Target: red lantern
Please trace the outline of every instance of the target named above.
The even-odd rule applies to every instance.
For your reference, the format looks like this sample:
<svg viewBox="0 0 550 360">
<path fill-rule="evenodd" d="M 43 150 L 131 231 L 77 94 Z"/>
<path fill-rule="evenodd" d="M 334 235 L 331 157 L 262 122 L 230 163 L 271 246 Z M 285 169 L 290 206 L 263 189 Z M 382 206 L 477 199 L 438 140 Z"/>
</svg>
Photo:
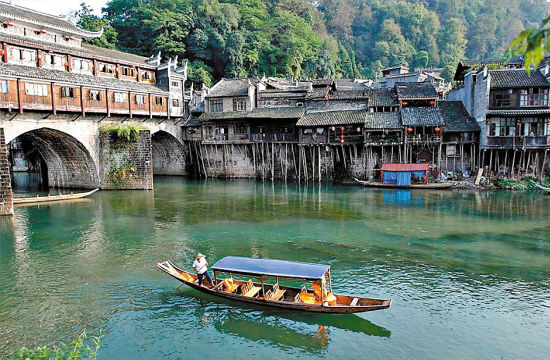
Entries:
<svg viewBox="0 0 550 360">
<path fill-rule="evenodd" d="M 438 126 L 434 129 L 436 133 L 437 131 L 439 133 L 441 130 L 442 129 Z"/>
<path fill-rule="evenodd" d="M 342 143 L 346 142 L 345 141 L 343 137 L 342 137 L 340 141 Z"/>
<path fill-rule="evenodd" d="M 341 131 L 344 132 L 345 128 L 344 126 L 341 126 Z"/>
<path fill-rule="evenodd" d="M 0 49 L 0 56 L 3 56 L 5 53 L 3 49 Z"/>
<path fill-rule="evenodd" d="M 413 128 L 412 127 L 408 127 L 407 130 L 408 133 L 412 133 L 413 132 Z"/>
<path fill-rule="evenodd" d="M 432 105 L 435 105 L 437 103 L 435 102 L 437 101 L 434 100 L 430 101 L 431 106 Z"/>
<path fill-rule="evenodd" d="M 407 101 L 403 101 L 402 104 L 403 106 L 407 106 L 408 104 L 408 102 Z"/>
</svg>

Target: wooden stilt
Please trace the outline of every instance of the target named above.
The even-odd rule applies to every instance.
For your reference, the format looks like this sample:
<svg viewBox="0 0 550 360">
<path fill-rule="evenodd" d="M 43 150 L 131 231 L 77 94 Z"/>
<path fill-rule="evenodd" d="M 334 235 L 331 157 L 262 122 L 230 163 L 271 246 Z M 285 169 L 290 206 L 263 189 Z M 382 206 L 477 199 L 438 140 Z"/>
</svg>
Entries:
<svg viewBox="0 0 550 360">
<path fill-rule="evenodd" d="M 514 148 L 513 153 L 511 167 L 511 177 L 513 180 L 515 176 L 514 173 L 515 164 L 516 152 L 517 150 L 515 149 Z"/>
<path fill-rule="evenodd" d="M 542 165 L 541 178 L 541 182 L 544 182 L 545 178 L 545 166 L 546 160 L 548 149 L 545 149 L 543 159 Z"/>
<path fill-rule="evenodd" d="M 322 175 L 321 177 L 322 172 L 321 171 L 321 154 L 320 145 L 317 146 L 318 150 L 318 162 L 319 160 L 318 166 L 319 170 L 318 168 L 319 174 L 319 182 L 321 182 L 321 179 Z"/>
</svg>

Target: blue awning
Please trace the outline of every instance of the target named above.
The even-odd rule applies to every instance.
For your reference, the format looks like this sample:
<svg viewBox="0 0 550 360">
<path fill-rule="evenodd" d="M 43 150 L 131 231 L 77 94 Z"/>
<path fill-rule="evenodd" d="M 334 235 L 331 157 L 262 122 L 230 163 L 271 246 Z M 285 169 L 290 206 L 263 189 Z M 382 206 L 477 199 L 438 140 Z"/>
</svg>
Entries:
<svg viewBox="0 0 550 360">
<path fill-rule="evenodd" d="M 297 278 L 309 280 L 317 280 L 322 278 L 322 277 L 330 267 L 327 265 L 269 259 L 263 259 L 228 256 L 217 261 L 212 267 L 213 270 L 227 272 L 242 274 L 259 275 L 292 278 Z"/>
</svg>

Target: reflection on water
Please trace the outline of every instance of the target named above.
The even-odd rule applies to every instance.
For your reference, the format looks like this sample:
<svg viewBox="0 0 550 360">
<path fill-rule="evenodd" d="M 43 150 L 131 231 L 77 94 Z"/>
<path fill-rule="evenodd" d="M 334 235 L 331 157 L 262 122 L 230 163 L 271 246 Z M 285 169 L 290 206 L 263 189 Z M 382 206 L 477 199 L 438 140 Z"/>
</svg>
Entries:
<svg viewBox="0 0 550 360">
<path fill-rule="evenodd" d="M 325 348 L 329 342 L 331 329 L 339 329 L 367 335 L 388 338 L 392 335 L 390 331 L 355 314 L 320 314 L 281 309 L 276 309 L 254 304 L 246 304 L 228 299 L 218 298 L 195 291 L 186 291 L 184 292 L 167 292 L 167 298 L 174 296 L 187 298 L 199 304 L 201 308 L 207 307 L 210 302 L 226 305 L 233 310 L 214 315 L 213 323 L 216 330 L 222 333 L 234 335 L 253 341 L 266 341 L 270 343 L 287 347 L 293 347 L 312 352 Z"/>
<path fill-rule="evenodd" d="M 550 314 L 550 197 L 535 193 L 399 190 L 384 190 L 311 184 L 307 186 L 235 181 L 188 181 L 177 178 L 157 178 L 154 191 L 98 192 L 85 201 L 16 208 L 14 218 L 0 218 L 0 356 L 13 352 L 19 345 L 36 346 L 72 338 L 82 327 L 106 331 L 99 358 L 119 358 L 122 351 L 129 358 L 186 358 L 195 354 L 211 359 L 223 353 L 242 357 L 311 358 L 357 358 L 366 356 L 396 358 L 478 358 L 521 357 L 528 351 L 536 358 L 549 358 L 550 344 L 536 340 L 550 336 L 550 326 L 546 320 Z M 196 251 L 204 252 L 211 263 L 226 255 L 255 256 L 331 264 L 334 292 L 393 299 L 391 309 L 357 315 L 306 314 L 220 301 L 190 289 L 175 290 L 179 284 L 156 269 L 154 264 L 167 258 L 189 269 Z"/>
</svg>

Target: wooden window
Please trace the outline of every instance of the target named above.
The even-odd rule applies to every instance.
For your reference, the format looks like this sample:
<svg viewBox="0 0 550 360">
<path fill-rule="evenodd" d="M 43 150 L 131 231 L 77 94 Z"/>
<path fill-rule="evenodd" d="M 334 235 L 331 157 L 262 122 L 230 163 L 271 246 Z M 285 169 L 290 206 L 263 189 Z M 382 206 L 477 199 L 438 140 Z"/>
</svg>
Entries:
<svg viewBox="0 0 550 360">
<path fill-rule="evenodd" d="M 99 101 L 101 100 L 101 94 L 99 90 L 90 90 L 90 100 Z"/>
<path fill-rule="evenodd" d="M 235 133 L 238 134 L 247 134 L 248 130 L 248 128 L 247 124 L 243 123 L 237 123 L 235 126 Z"/>
<path fill-rule="evenodd" d="M 181 84 L 177 81 L 172 81 L 172 87 L 179 87 L 179 84 Z"/>
<path fill-rule="evenodd" d="M 25 93 L 26 95 L 39 96 L 47 96 L 48 94 L 48 86 L 44 84 L 37 84 L 25 83 Z"/>
<path fill-rule="evenodd" d="M 511 99 L 512 91 L 510 90 L 495 90 L 491 92 L 491 105 L 497 107 L 508 107 L 512 105 L 511 103 Z"/>
<path fill-rule="evenodd" d="M 69 87 L 63 86 L 65 87 L 61 87 L 61 97 L 64 98 L 74 98 L 74 88 L 70 87 Z"/>
<path fill-rule="evenodd" d="M 135 96 L 135 103 L 138 105 L 145 105 L 145 95 L 137 94 Z"/>
<path fill-rule="evenodd" d="M 155 96 L 154 99 L 154 104 L 157 105 L 163 105 L 163 97 L 157 96 Z"/>
<path fill-rule="evenodd" d="M 142 80 L 152 80 L 152 73 L 149 71 L 143 71 L 142 74 Z"/>
<path fill-rule="evenodd" d="M 246 110 L 246 99 L 233 99 L 233 111 L 242 111 Z"/>
<path fill-rule="evenodd" d="M 0 93 L 7 93 L 9 92 L 8 81 L 6 80 L 0 80 Z"/>
<path fill-rule="evenodd" d="M 120 66 L 121 75 L 131 77 L 129 76 L 134 76 L 134 69 L 127 67 Z"/>
<path fill-rule="evenodd" d="M 223 100 L 210 100 L 210 106 L 211 112 L 223 112 Z"/>
<path fill-rule="evenodd" d="M 179 107 L 179 100 L 177 99 L 173 99 L 172 104 L 173 107 Z"/>
<path fill-rule="evenodd" d="M 545 106 L 548 104 L 548 89 L 534 88 L 528 89 L 522 89 L 520 92 L 520 106 L 524 107 L 528 107 Z"/>
<path fill-rule="evenodd" d="M 114 94 L 114 102 L 118 103 L 122 103 L 126 102 L 127 96 L 127 94 L 126 93 L 116 92 Z"/>
<path fill-rule="evenodd" d="M 100 63 L 99 66 L 99 71 L 105 73 L 114 73 L 115 71 L 115 66 L 111 64 Z"/>
</svg>

